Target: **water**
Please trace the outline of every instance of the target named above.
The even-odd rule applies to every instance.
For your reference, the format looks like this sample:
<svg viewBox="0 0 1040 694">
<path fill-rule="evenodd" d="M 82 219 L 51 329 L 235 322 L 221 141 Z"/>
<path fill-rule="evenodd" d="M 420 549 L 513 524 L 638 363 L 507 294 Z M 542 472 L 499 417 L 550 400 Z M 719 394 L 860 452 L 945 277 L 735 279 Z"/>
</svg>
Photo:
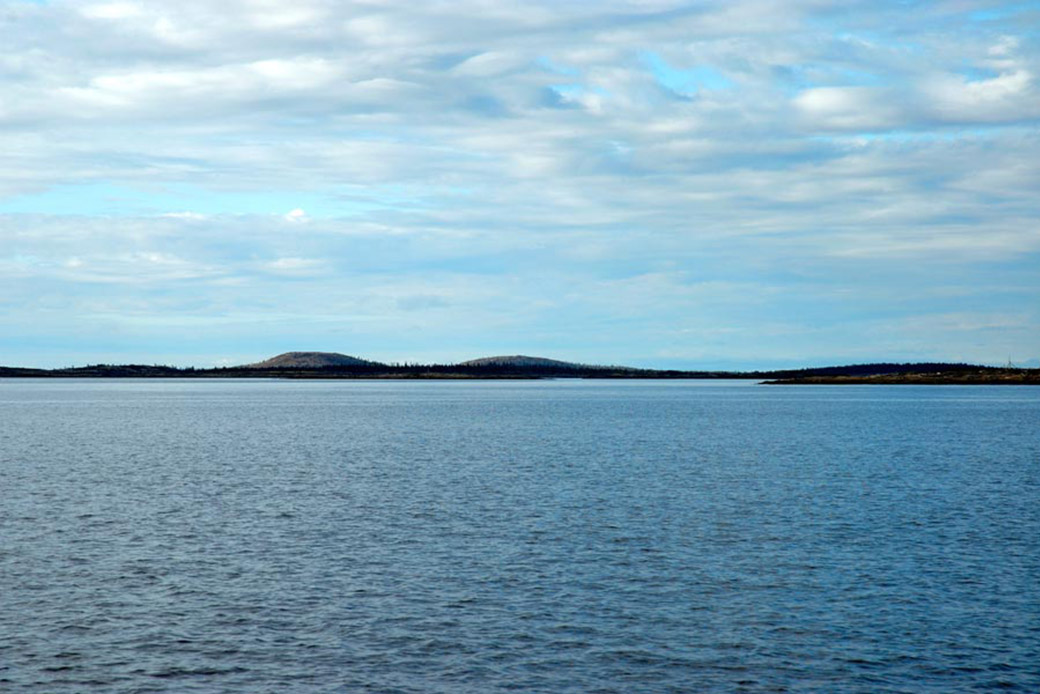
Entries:
<svg viewBox="0 0 1040 694">
<path fill-rule="evenodd" d="M 865 692 L 1040 691 L 1040 387 L 773 387 L 731 382 L 386 382 L 1 380 L 0 390 L 0 691 L 55 694 L 78 692 Z"/>
</svg>

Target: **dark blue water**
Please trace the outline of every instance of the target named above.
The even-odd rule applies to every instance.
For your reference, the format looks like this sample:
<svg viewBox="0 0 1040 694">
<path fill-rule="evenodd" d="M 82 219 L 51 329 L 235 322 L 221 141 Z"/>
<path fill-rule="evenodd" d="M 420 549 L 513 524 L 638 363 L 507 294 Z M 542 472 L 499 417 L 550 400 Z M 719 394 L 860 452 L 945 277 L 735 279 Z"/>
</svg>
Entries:
<svg viewBox="0 0 1040 694">
<path fill-rule="evenodd" d="M 45 381 L 5 380 L 0 392 L 0 691 L 37 693 L 106 692 L 882 692 L 1040 691 L 1040 387 L 774 387 L 740 383 L 656 382 L 523 382 Z"/>
</svg>

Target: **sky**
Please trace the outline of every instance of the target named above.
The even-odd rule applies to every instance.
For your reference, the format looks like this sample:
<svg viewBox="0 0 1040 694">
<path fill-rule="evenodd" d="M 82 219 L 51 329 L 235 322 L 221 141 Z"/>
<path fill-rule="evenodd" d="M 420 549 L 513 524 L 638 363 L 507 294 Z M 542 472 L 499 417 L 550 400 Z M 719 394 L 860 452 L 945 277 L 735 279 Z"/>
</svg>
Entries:
<svg viewBox="0 0 1040 694">
<path fill-rule="evenodd" d="M 289 350 L 335 351 L 380 361 L 443 362 L 516 353 L 587 362 L 665 368 L 762 368 L 890 361 L 1040 364 L 1040 2 L 829 0 L 674 2 L 670 0 L 461 0 L 420 2 L 304 0 L 0 0 L 0 364 L 42 367 L 129 362 L 203 366 L 249 363 Z"/>
</svg>

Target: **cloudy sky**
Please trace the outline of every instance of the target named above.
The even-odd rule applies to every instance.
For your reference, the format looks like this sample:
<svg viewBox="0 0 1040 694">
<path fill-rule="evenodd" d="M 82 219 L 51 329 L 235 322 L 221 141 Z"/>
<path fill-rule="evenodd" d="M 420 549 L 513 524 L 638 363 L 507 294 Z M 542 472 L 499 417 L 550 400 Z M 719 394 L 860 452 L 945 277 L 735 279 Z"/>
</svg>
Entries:
<svg viewBox="0 0 1040 694">
<path fill-rule="evenodd" d="M 308 0 L 1 0 L 0 22 L 0 365 L 50 366 L 135 361 L 203 366 L 254 361 L 286 350 L 328 350 L 388 361 L 450 361 L 506 352 L 655 367 L 723 368 L 914 360 L 1035 363 L 1040 348 L 1040 2 L 829 0 L 674 2 L 670 0 L 459 0 L 428 2 Z"/>
</svg>

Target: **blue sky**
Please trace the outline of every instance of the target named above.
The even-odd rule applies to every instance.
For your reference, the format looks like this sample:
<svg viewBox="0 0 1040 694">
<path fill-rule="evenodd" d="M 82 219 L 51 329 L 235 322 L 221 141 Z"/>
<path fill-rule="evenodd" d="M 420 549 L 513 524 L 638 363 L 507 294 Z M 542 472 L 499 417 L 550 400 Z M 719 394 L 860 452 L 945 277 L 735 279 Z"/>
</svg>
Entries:
<svg viewBox="0 0 1040 694">
<path fill-rule="evenodd" d="M 52 367 L 106 361 L 207 365 L 251 362 L 286 350 L 328 350 L 388 361 L 452 361 L 505 352 L 653 367 L 743 368 L 899 360 L 1040 363 L 1040 2 L 637 1 L 396 3 L 301 0 L 12 2 L 0 15 L 0 338 L 0 364 Z"/>
</svg>

